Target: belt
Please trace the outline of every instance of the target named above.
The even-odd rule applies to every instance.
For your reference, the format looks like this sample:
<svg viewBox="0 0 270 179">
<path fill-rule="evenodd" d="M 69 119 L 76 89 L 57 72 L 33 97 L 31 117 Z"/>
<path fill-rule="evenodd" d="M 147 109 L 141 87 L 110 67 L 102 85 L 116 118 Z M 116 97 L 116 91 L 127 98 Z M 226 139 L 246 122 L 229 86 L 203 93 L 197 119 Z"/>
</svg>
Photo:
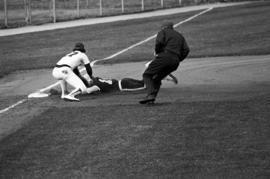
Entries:
<svg viewBox="0 0 270 179">
<path fill-rule="evenodd" d="M 67 67 L 72 68 L 70 66 L 66 64 L 63 64 L 59 65 L 57 64 L 54 66 L 59 68 L 62 67 Z"/>
</svg>

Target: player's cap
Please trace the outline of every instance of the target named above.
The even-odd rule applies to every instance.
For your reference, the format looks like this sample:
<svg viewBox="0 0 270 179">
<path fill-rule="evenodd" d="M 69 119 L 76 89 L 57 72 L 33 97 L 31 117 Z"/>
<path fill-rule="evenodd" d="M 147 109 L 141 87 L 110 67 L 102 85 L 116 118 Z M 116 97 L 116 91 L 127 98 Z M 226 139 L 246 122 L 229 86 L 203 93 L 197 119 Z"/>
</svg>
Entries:
<svg viewBox="0 0 270 179">
<path fill-rule="evenodd" d="M 163 22 L 161 26 L 162 29 L 168 28 L 173 29 L 174 23 L 169 21 L 165 21 L 167 22 Z"/>
<path fill-rule="evenodd" d="M 73 47 L 73 51 L 75 51 L 78 50 L 76 51 L 86 52 L 85 47 L 84 49 L 84 44 L 80 42 L 78 42 L 77 44 L 76 42 L 74 49 Z"/>
</svg>

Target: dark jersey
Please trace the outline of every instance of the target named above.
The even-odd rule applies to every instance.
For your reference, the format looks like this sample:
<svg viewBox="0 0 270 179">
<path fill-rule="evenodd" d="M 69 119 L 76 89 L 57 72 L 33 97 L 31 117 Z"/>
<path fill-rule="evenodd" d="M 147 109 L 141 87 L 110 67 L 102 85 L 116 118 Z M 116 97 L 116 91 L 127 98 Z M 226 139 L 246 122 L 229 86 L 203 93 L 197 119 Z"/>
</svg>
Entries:
<svg viewBox="0 0 270 179">
<path fill-rule="evenodd" d="M 120 80 L 112 79 L 103 79 L 99 77 L 94 77 L 96 78 L 93 78 L 92 86 L 97 86 L 100 90 L 102 92 L 106 92 L 123 91 L 134 91 L 141 90 L 145 88 L 143 80 L 139 80 L 130 78 L 124 78 Z"/>
<path fill-rule="evenodd" d="M 178 32 L 173 29 L 172 29 L 167 28 L 162 30 L 157 34 L 155 46 L 155 50 L 156 54 L 158 54 L 164 52 L 169 52 L 173 54 L 177 55 L 180 61 L 184 60 L 187 56 L 190 50 L 184 37 Z"/>
<path fill-rule="evenodd" d="M 106 92 L 119 91 L 119 89 L 118 80 L 112 79 L 103 79 L 98 77 L 94 77 L 96 78 L 93 78 L 93 84 L 92 82 L 93 87 L 94 85 L 98 87 L 98 89 L 99 87 L 101 92 Z"/>
</svg>

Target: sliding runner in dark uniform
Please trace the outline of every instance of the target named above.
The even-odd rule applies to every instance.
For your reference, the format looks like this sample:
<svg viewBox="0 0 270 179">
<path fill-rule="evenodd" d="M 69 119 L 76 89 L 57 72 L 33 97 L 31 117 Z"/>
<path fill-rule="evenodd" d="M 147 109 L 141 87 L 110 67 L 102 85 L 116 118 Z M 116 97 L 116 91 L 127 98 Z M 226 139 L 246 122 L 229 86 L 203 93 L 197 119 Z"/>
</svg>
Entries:
<svg viewBox="0 0 270 179">
<path fill-rule="evenodd" d="M 124 78 L 120 80 L 112 79 L 103 79 L 99 77 L 94 77 L 90 83 L 90 85 L 88 88 L 88 94 L 98 91 L 103 92 L 101 93 L 120 91 L 135 91 L 145 89 L 144 83 L 143 80 L 138 80 L 130 78 Z"/>
<path fill-rule="evenodd" d="M 94 92 L 99 91 L 103 93 L 106 92 L 125 91 L 136 91 L 145 89 L 145 85 L 143 80 L 139 80 L 131 78 L 124 78 L 120 80 L 112 79 L 103 79 L 99 77 L 93 77 L 91 81 L 90 80 L 90 84 L 87 89 L 87 93 L 90 94 Z M 172 81 L 177 84 L 177 78 L 170 74 L 169 77 L 171 78 L 166 80 Z"/>
</svg>

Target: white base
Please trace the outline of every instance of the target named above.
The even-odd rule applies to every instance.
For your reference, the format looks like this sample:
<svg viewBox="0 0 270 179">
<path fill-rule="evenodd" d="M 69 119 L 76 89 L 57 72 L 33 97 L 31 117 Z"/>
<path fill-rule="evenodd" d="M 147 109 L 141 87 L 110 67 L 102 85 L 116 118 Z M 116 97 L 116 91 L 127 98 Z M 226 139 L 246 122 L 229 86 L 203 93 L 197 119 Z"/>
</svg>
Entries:
<svg viewBox="0 0 270 179">
<path fill-rule="evenodd" d="M 29 93 L 28 98 L 43 98 L 51 96 L 50 95 L 50 93 L 36 92 L 30 94 Z"/>
</svg>

